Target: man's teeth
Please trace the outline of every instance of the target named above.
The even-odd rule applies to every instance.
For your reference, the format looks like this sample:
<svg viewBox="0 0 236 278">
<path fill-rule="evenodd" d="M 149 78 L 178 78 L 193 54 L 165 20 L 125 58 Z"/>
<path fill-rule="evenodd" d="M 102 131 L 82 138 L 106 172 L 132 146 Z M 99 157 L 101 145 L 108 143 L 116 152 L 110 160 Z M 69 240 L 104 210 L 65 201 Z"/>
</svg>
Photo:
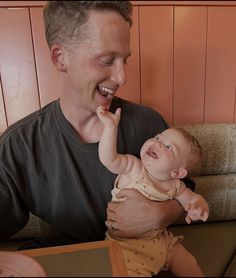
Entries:
<svg viewBox="0 0 236 278">
<path fill-rule="evenodd" d="M 104 96 L 106 96 L 111 95 L 111 96 L 115 94 L 115 90 L 112 90 L 112 89 L 101 86 L 98 87 L 100 93 Z"/>
</svg>

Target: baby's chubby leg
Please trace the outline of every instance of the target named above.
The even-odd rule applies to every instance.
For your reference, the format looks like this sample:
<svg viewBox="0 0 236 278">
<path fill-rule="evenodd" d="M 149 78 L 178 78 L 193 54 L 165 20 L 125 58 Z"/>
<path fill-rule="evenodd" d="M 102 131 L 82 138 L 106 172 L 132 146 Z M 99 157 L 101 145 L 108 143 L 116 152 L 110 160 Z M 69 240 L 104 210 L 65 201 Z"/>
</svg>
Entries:
<svg viewBox="0 0 236 278">
<path fill-rule="evenodd" d="M 175 246 L 175 249 L 173 258 L 170 264 L 170 265 L 169 269 L 172 274 L 178 277 L 204 277 L 204 275 L 199 265 L 198 264 L 196 259 L 181 243 L 177 242 Z"/>
</svg>

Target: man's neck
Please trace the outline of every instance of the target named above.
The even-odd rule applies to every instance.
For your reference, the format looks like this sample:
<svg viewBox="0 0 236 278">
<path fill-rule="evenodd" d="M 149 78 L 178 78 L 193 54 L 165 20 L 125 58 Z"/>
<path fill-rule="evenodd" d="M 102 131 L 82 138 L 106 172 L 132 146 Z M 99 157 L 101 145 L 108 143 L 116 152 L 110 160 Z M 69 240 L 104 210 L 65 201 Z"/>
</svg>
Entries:
<svg viewBox="0 0 236 278">
<path fill-rule="evenodd" d="M 96 113 L 77 104 L 76 104 L 61 100 L 60 102 L 61 108 L 62 111 L 65 117 L 70 123 L 76 131 L 78 134 L 81 140 L 85 143 L 95 143 L 99 141 L 101 134 L 103 126 L 98 118 Z"/>
</svg>

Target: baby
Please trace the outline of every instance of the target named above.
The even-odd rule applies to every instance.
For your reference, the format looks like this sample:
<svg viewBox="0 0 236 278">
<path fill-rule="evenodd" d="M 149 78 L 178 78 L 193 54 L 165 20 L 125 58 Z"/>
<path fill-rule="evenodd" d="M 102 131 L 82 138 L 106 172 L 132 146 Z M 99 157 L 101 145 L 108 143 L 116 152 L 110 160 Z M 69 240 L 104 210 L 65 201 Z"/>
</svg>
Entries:
<svg viewBox="0 0 236 278">
<path fill-rule="evenodd" d="M 99 157 L 101 161 L 108 170 L 114 173 L 118 174 L 112 192 L 112 199 L 115 201 L 123 201 L 115 196 L 122 188 L 131 188 L 137 190 L 146 197 L 154 201 L 163 201 L 174 198 L 180 203 L 187 212 L 186 222 L 190 224 L 192 220 L 201 220 L 206 221 L 209 214 L 209 208 L 204 198 L 200 195 L 195 193 L 185 186 L 181 179 L 194 173 L 195 169 L 199 166 L 201 158 L 201 147 L 195 138 L 184 130 L 175 128 L 170 128 L 150 139 L 145 142 L 142 147 L 140 153 L 141 159 L 129 154 L 118 154 L 116 146 L 118 126 L 120 120 L 121 108 L 117 109 L 114 115 L 102 106 L 97 107 L 97 114 L 104 126 L 99 145 Z M 146 233 L 137 239 L 113 237 L 107 232 L 107 238 L 119 241 L 122 248 L 128 275 L 133 277 L 140 276 L 152 276 L 158 274 L 162 269 L 165 270 L 169 269 L 175 276 L 181 276 L 196 277 L 204 276 L 196 260 L 191 253 L 188 252 L 180 242 L 180 237 L 175 237 L 163 227 Z"/>
</svg>

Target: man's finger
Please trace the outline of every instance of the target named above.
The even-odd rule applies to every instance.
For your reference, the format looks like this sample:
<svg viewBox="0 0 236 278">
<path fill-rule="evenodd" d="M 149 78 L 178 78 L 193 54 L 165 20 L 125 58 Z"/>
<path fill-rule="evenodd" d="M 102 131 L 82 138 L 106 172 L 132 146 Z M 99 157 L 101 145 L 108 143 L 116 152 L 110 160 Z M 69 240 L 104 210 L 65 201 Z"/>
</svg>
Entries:
<svg viewBox="0 0 236 278">
<path fill-rule="evenodd" d="M 116 195 L 117 198 L 124 200 L 128 197 L 132 197 L 137 191 L 136 191 L 132 189 L 123 189 L 119 191 Z"/>
<path fill-rule="evenodd" d="M 111 213 L 116 213 L 114 212 L 118 209 L 116 208 L 120 205 L 116 202 L 109 202 L 107 206 L 107 214 L 108 212 Z"/>
<path fill-rule="evenodd" d="M 106 221 L 105 222 L 105 223 L 108 229 L 111 230 L 116 230 L 117 229 L 117 225 L 116 222 L 108 220 Z"/>
</svg>

